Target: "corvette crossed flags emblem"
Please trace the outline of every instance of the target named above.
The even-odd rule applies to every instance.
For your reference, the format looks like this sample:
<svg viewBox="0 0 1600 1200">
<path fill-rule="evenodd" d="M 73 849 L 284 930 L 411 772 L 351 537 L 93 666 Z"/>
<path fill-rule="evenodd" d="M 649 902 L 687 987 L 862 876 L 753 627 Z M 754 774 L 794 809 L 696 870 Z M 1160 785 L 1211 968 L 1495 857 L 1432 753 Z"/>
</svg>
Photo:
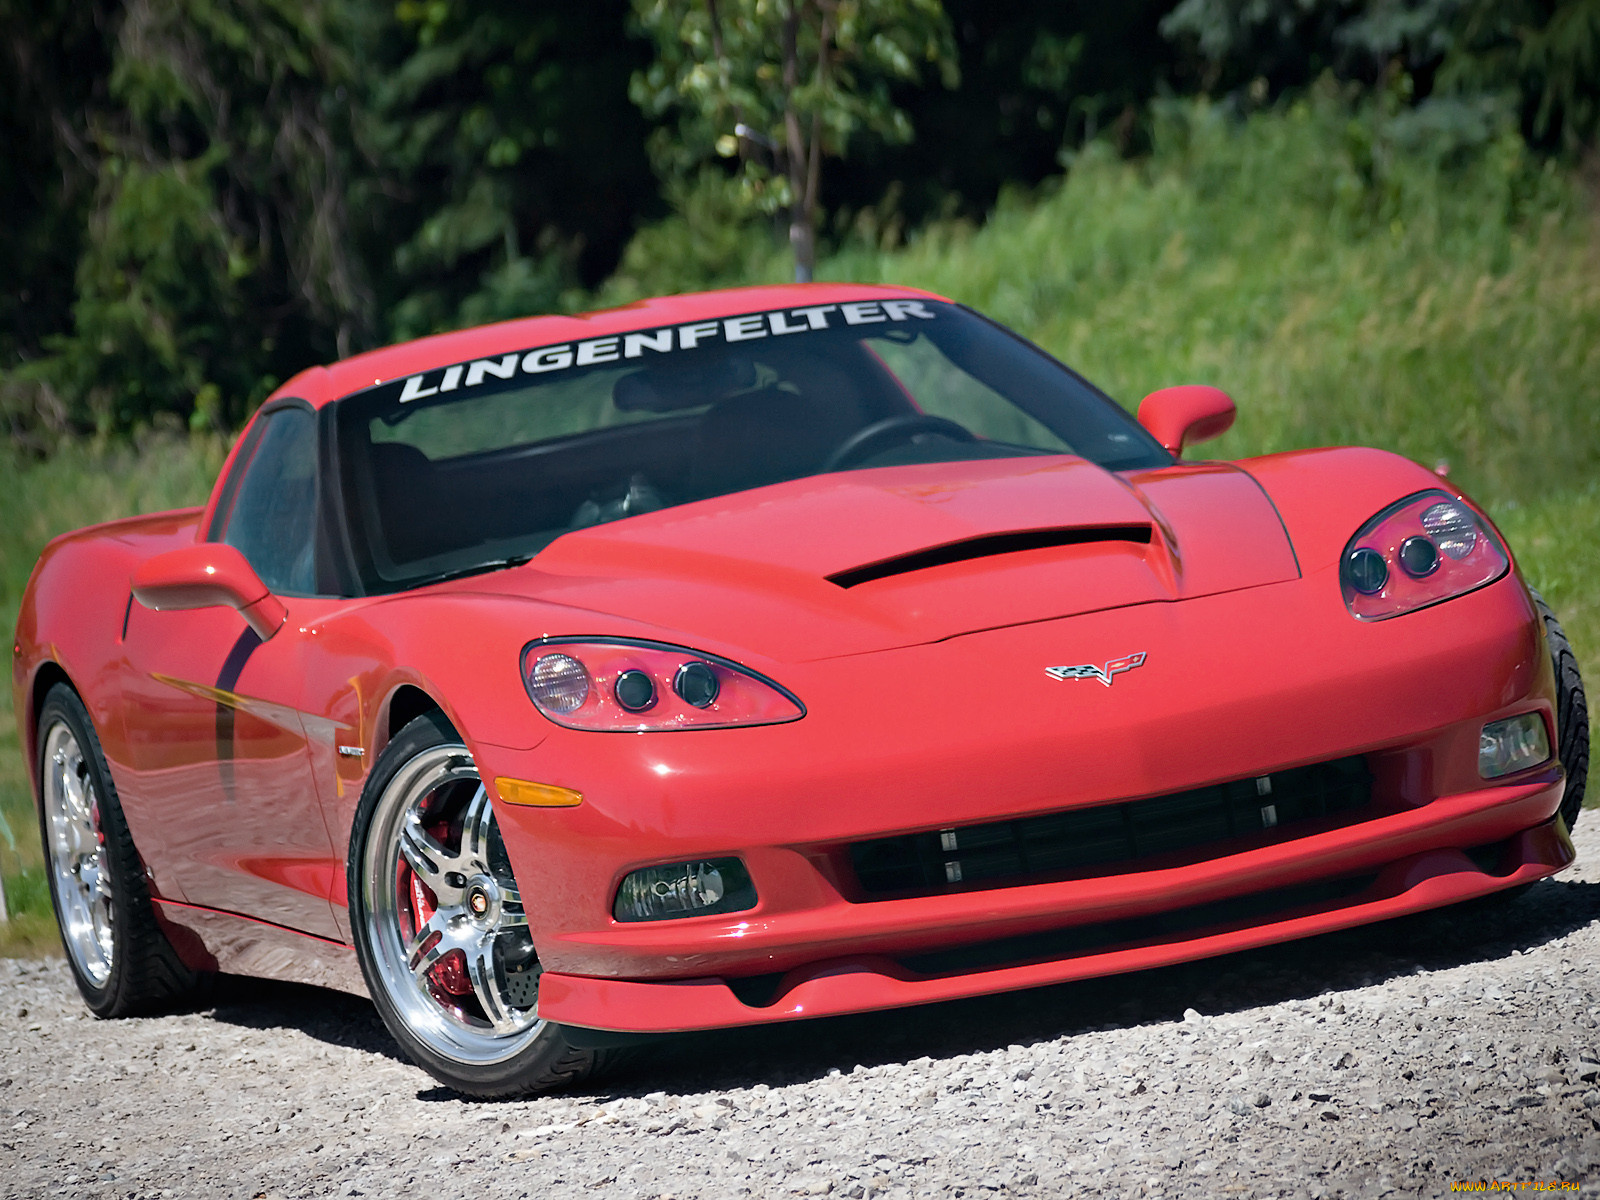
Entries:
<svg viewBox="0 0 1600 1200">
<path fill-rule="evenodd" d="M 1054 666 L 1046 668 L 1046 673 L 1054 678 L 1061 680 L 1091 678 L 1098 679 L 1105 687 L 1110 687 L 1116 674 L 1130 670 L 1140 666 L 1146 661 L 1146 652 L 1137 652 L 1106 662 L 1103 666 L 1091 664 L 1068 666 Z"/>
</svg>

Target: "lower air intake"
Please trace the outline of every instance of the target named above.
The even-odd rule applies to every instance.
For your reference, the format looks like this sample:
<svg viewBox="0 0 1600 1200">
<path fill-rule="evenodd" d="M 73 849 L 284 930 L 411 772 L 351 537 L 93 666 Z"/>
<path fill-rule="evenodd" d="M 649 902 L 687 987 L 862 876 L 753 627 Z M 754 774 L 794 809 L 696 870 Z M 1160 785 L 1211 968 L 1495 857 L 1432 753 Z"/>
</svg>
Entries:
<svg viewBox="0 0 1600 1200">
<path fill-rule="evenodd" d="M 1162 796 L 986 824 L 963 826 L 856 843 L 849 848 L 855 873 L 865 900 L 889 899 L 1060 878 L 1092 877 L 1202 856 L 1209 847 L 1234 852 L 1319 831 L 1332 819 L 1341 825 L 1358 819 L 1370 805 L 1372 778 L 1362 757 L 1353 757 Z"/>
</svg>

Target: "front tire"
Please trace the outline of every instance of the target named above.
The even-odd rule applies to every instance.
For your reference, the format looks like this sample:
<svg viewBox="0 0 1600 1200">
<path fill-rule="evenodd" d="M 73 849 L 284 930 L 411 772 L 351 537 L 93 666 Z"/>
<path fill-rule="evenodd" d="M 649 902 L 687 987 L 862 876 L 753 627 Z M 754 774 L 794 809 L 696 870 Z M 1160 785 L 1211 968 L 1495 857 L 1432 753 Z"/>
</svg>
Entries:
<svg viewBox="0 0 1600 1200">
<path fill-rule="evenodd" d="M 496 824 L 491 800 L 462 741 L 440 714 L 431 712 L 408 723 L 378 758 L 354 820 L 348 864 L 352 935 L 368 988 L 388 1029 L 408 1056 L 446 1086 L 467 1096 L 498 1098 L 554 1090 L 580 1082 L 597 1068 L 600 1054 L 568 1044 L 560 1027 L 536 1017 L 539 963 L 530 937 L 524 903 Z"/>
<path fill-rule="evenodd" d="M 1564 797 L 1559 811 L 1569 831 L 1573 828 L 1580 812 L 1586 789 L 1589 755 L 1589 724 L 1585 693 L 1576 658 L 1558 619 L 1536 590 L 1532 595 L 1544 629 L 1554 672 L 1557 691 L 1557 751 L 1567 779 Z"/>
<path fill-rule="evenodd" d="M 210 976 L 186 968 L 157 923 L 141 861 L 127 827 L 114 784 L 87 710 L 71 687 L 58 683 L 47 694 L 37 725 L 40 826 L 53 905 L 70 968 L 89 1009 L 101 1018 L 121 1017 L 162 1010 L 193 998 Z"/>
</svg>

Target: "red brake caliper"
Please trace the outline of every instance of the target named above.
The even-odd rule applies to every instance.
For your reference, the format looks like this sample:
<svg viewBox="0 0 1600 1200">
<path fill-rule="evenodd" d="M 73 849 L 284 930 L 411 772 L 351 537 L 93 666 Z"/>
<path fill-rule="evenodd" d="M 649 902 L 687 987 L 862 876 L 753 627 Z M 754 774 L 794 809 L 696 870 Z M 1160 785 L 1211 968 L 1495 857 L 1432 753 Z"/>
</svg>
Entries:
<svg viewBox="0 0 1600 1200">
<path fill-rule="evenodd" d="M 452 995 L 464 997 L 474 993 L 467 971 L 464 956 L 460 951 L 451 951 L 430 968 L 428 974 L 435 986 Z M 412 906 L 417 928 L 421 928 L 437 911 L 436 897 L 416 873 L 408 869 Z M 441 822 L 427 829 L 431 836 L 442 842 L 450 836 L 449 824 Z"/>
</svg>

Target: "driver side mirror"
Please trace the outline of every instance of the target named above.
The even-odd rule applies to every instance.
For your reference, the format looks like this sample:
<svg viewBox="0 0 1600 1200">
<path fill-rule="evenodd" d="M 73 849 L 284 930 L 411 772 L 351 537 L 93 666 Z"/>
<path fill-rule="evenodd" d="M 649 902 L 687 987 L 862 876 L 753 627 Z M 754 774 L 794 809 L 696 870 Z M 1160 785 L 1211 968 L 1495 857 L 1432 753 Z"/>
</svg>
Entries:
<svg viewBox="0 0 1600 1200">
<path fill-rule="evenodd" d="M 1180 385 L 1160 389 L 1149 394 L 1141 401 L 1137 414 L 1138 422 L 1177 458 L 1185 447 L 1216 438 L 1228 430 L 1236 418 L 1236 406 L 1230 397 L 1220 389 L 1206 385 Z"/>
<path fill-rule="evenodd" d="M 157 611 L 187 610 L 221 605 L 236 609 L 263 642 L 269 639 L 285 621 L 288 609 L 271 593 L 236 547 L 221 543 L 202 543 L 166 552 L 141 562 L 132 575 L 132 594 L 142 606 Z"/>
</svg>

